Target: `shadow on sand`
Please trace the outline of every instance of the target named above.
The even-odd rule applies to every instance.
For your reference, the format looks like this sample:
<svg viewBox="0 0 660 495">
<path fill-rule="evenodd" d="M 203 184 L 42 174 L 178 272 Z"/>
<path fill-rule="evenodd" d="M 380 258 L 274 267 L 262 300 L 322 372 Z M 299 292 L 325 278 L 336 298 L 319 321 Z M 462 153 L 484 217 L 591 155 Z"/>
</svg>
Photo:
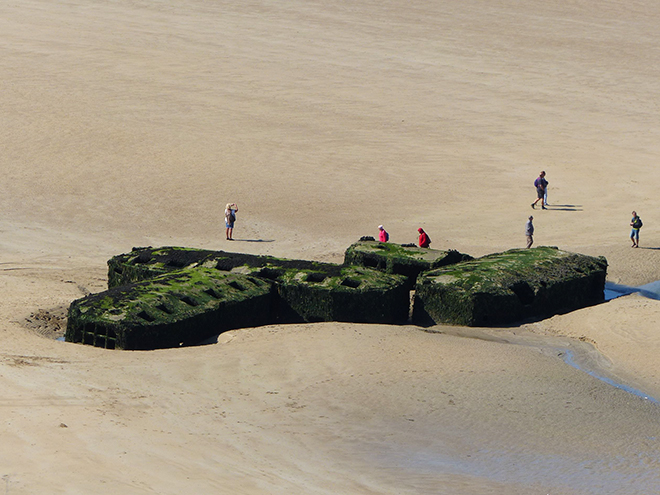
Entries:
<svg viewBox="0 0 660 495">
<path fill-rule="evenodd" d="M 233 239 L 233 241 L 238 242 L 275 242 L 275 240 L 273 239 Z"/>
<path fill-rule="evenodd" d="M 583 211 L 582 206 L 583 205 L 570 205 L 566 204 L 568 205 L 548 205 L 547 208 L 548 210 L 561 211 Z"/>
</svg>

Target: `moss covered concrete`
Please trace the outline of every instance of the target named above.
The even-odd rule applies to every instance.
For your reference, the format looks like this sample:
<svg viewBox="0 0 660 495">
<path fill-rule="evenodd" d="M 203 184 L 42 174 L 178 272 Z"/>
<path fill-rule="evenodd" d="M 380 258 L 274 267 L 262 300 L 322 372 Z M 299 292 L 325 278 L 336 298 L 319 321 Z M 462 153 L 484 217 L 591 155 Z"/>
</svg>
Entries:
<svg viewBox="0 0 660 495">
<path fill-rule="evenodd" d="M 278 296 L 276 303 L 279 321 L 283 323 L 303 322 L 336 321 L 367 323 L 403 323 L 408 319 L 409 309 L 409 293 L 406 278 L 402 276 L 386 274 L 375 270 L 362 267 L 317 263 L 307 266 L 269 263 L 260 267 L 241 266 L 233 268 L 232 273 L 243 273 L 261 277 L 274 281 Z"/>
<path fill-rule="evenodd" d="M 261 278 L 225 272 L 202 267 L 196 267 L 162 275 L 149 280 L 115 288 L 74 301 L 69 308 L 68 322 L 65 340 L 71 342 L 79 342 L 99 347 L 123 349 L 148 349 L 174 347 L 196 343 L 226 330 L 267 324 L 272 318 L 272 283 Z"/>
<path fill-rule="evenodd" d="M 109 290 L 74 302 L 70 308 L 66 340 L 110 348 L 139 349 L 176 346 L 199 341 L 228 329 L 274 323 L 337 321 L 368 323 L 401 323 L 407 320 L 409 312 L 409 294 L 405 277 L 387 274 L 367 268 L 245 254 L 171 247 L 157 248 L 135 248 L 129 253 L 113 257 L 109 262 Z"/>
<path fill-rule="evenodd" d="M 445 251 L 411 246 L 404 246 L 392 243 L 384 243 L 376 241 L 362 240 L 355 243 L 347 248 L 344 259 L 344 264 L 368 267 L 392 274 L 406 275 L 411 286 L 415 283 L 416 278 L 420 272 L 434 269 L 472 259 L 472 257 L 454 250 Z"/>
<path fill-rule="evenodd" d="M 130 349 L 147 349 L 195 343 L 229 329 L 277 323 L 332 321 L 371 323 L 401 323 L 407 320 L 409 308 L 409 289 L 416 278 L 413 322 L 422 325 L 441 323 L 489 326 L 507 324 L 530 317 L 541 317 L 575 309 L 602 301 L 607 264 L 606 260 L 544 247 L 493 254 L 476 260 L 455 251 L 441 251 L 363 240 L 347 248 L 344 265 L 176 247 L 152 248 L 135 248 L 129 253 L 113 257 L 109 262 L 109 290 L 74 302 L 70 308 L 66 340 L 109 348 Z"/>
<path fill-rule="evenodd" d="M 205 261 L 222 255 L 222 251 L 215 251 L 177 247 L 162 247 L 158 248 L 146 247 L 134 247 L 131 252 L 115 256 L 108 261 L 108 287 L 112 288 L 149 279 L 186 268 L 191 268 L 202 265 Z"/>
<path fill-rule="evenodd" d="M 412 321 L 419 324 L 449 323 L 472 326 L 487 326 L 507 324 L 531 317 L 542 317 L 573 310 L 603 301 L 607 262 L 604 257 L 593 257 L 562 251 L 552 247 L 540 247 L 531 249 L 518 249 L 496 254 L 423 273 L 417 280 Z"/>
<path fill-rule="evenodd" d="M 108 287 L 111 288 L 150 279 L 157 276 L 186 268 L 205 267 L 211 267 L 226 271 L 243 266 L 253 267 L 276 266 L 294 269 L 302 269 L 311 270 L 318 269 L 328 271 L 333 269 L 338 270 L 340 265 L 301 260 L 286 259 L 269 256 L 206 250 L 181 247 L 140 247 L 133 248 L 131 252 L 115 256 L 108 261 Z"/>
</svg>

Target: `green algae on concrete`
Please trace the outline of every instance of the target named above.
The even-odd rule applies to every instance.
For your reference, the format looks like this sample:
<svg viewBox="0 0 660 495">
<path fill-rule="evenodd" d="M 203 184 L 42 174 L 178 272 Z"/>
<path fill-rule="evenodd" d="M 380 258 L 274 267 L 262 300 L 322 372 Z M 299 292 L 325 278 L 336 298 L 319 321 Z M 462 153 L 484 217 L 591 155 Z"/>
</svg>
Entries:
<svg viewBox="0 0 660 495">
<path fill-rule="evenodd" d="M 109 260 L 109 286 L 113 287 L 150 278 L 182 268 L 209 267 L 236 273 L 248 274 L 276 282 L 278 299 L 274 302 L 278 309 L 277 323 L 323 321 L 345 321 L 379 323 L 399 323 L 407 320 L 409 311 L 409 298 L 405 278 L 355 266 L 349 266 L 303 260 L 284 259 L 268 256 L 175 247 L 135 248 L 129 253 L 116 256 Z"/>
<path fill-rule="evenodd" d="M 409 317 L 409 292 L 406 277 L 388 274 L 362 267 L 290 260 L 281 260 L 261 266 L 242 266 L 233 268 L 231 273 L 243 273 L 272 280 L 275 284 L 278 297 L 276 303 L 279 323 L 334 321 L 365 323 L 404 323 Z"/>
<path fill-rule="evenodd" d="M 603 301 L 607 262 L 604 257 L 593 257 L 559 250 L 552 247 L 539 247 L 531 249 L 515 249 L 423 273 L 418 278 L 416 287 L 412 321 L 421 324 L 447 323 L 471 326 L 490 326 L 512 323 L 530 317 L 545 317 L 595 304 Z"/>
<path fill-rule="evenodd" d="M 134 247 L 131 252 L 112 257 L 108 262 L 108 287 L 112 288 L 149 279 L 186 268 L 198 266 L 210 258 L 218 256 L 223 251 L 215 251 L 177 247 L 163 247 L 159 248 L 145 247 Z"/>
<path fill-rule="evenodd" d="M 226 252 L 174 247 L 151 248 L 138 248 L 108 260 L 110 290 L 74 302 L 70 308 L 66 340 L 110 348 L 141 349 L 177 346 L 197 342 L 228 329 L 277 323 L 336 321 L 367 323 L 404 323 L 409 316 L 409 292 L 406 278 L 363 267 Z M 246 289 L 235 292 L 237 284 Z"/>
<path fill-rule="evenodd" d="M 311 261 L 283 259 L 270 256 L 207 250 L 179 247 L 134 247 L 131 252 L 115 256 L 108 261 L 108 287 L 111 288 L 153 278 L 157 276 L 186 268 L 205 267 L 213 267 L 226 272 L 240 266 L 261 267 L 268 265 L 310 269 L 330 264 Z"/>
<path fill-rule="evenodd" d="M 272 301 L 272 283 L 261 278 L 224 272 L 211 268 L 197 267 L 165 274 L 148 280 L 115 288 L 74 301 L 70 306 L 65 340 L 107 348 L 128 349 L 148 349 L 174 347 L 196 343 L 227 330 L 268 324 L 271 319 Z"/>
<path fill-rule="evenodd" d="M 414 284 L 416 277 L 420 272 L 434 269 L 472 259 L 469 255 L 453 250 L 444 251 L 440 250 L 373 241 L 365 241 L 361 240 L 348 247 L 345 253 L 344 264 L 362 266 L 376 269 L 387 273 L 403 275 L 408 277 L 410 284 Z"/>
</svg>

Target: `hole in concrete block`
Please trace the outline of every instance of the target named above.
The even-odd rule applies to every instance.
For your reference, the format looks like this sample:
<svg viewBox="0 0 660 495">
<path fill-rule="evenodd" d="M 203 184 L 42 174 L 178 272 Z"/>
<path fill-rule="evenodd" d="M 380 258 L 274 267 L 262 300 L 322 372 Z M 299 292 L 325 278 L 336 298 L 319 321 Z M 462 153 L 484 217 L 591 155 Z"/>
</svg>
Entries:
<svg viewBox="0 0 660 495">
<path fill-rule="evenodd" d="M 259 272 L 259 276 L 270 280 L 277 280 L 284 272 L 284 270 L 271 268 L 269 267 L 263 267 Z"/>
<path fill-rule="evenodd" d="M 137 314 L 137 318 L 138 317 L 148 322 L 152 322 L 155 321 L 155 318 L 151 316 L 145 311 L 141 311 L 141 312 Z"/>
<path fill-rule="evenodd" d="M 247 277 L 248 280 L 257 286 L 261 287 L 262 285 L 266 283 L 265 281 L 259 278 L 251 277 Z"/>
<path fill-rule="evenodd" d="M 218 260 L 218 261 L 216 265 L 216 269 L 222 271 L 231 271 L 234 266 L 231 260 L 225 258 Z"/>
<path fill-rule="evenodd" d="M 144 253 L 140 253 L 134 260 L 134 264 L 145 264 L 149 263 L 152 259 L 150 253 L 142 252 Z"/>
<path fill-rule="evenodd" d="M 221 298 L 221 294 L 219 292 L 212 288 L 210 288 L 205 290 L 204 291 L 204 292 L 213 298 L 217 299 Z"/>
<path fill-rule="evenodd" d="M 181 301 L 193 307 L 195 307 L 199 305 L 199 303 L 195 300 L 188 296 L 185 296 L 180 298 Z"/>
<path fill-rule="evenodd" d="M 157 309 L 167 314 L 171 314 L 174 312 L 164 304 L 160 303 L 162 304 L 157 305 L 156 308 Z"/>
<path fill-rule="evenodd" d="M 361 281 L 349 278 L 345 278 L 341 283 L 342 286 L 345 286 L 351 288 L 357 288 L 361 285 Z"/>
<path fill-rule="evenodd" d="M 317 272 L 312 272 L 307 275 L 305 280 L 308 282 L 316 283 L 320 283 L 324 281 L 327 277 L 327 275 L 323 273 Z"/>
<path fill-rule="evenodd" d="M 367 257 L 363 259 L 363 264 L 365 267 L 369 267 L 374 268 L 378 267 L 378 260 L 374 258 Z"/>
<path fill-rule="evenodd" d="M 245 291 L 246 289 L 236 281 L 232 281 L 228 283 L 228 285 L 240 291 Z"/>
</svg>

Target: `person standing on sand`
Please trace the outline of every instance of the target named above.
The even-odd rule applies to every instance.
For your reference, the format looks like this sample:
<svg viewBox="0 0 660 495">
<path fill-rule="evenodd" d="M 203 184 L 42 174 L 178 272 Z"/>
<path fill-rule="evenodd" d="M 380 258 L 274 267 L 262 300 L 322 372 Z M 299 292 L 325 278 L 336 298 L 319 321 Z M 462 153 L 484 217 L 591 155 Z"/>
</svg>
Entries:
<svg viewBox="0 0 660 495">
<path fill-rule="evenodd" d="M 431 242 L 430 238 L 426 232 L 421 228 L 418 228 L 419 236 L 419 246 L 423 248 L 429 248 Z"/>
<path fill-rule="evenodd" d="M 545 196 L 546 190 L 548 183 L 545 177 L 545 171 L 541 171 L 539 177 L 534 181 L 534 185 L 537 191 L 537 199 L 531 205 L 532 208 L 535 209 L 535 206 L 538 201 L 541 200 L 542 209 L 546 210 L 544 196 Z"/>
<path fill-rule="evenodd" d="M 544 194 L 544 206 L 549 206 L 548 199 L 548 182 L 545 176 L 545 172 L 543 172 L 544 176 L 545 183 Z"/>
<path fill-rule="evenodd" d="M 388 242 L 389 240 L 389 235 L 386 230 L 385 230 L 383 225 L 379 225 L 378 227 L 379 231 L 379 241 L 382 242 Z"/>
<path fill-rule="evenodd" d="M 534 228 L 533 221 L 533 216 L 529 216 L 528 220 L 525 227 L 525 233 L 527 241 L 526 249 L 527 248 L 531 248 L 533 241 Z"/>
<path fill-rule="evenodd" d="M 631 231 L 630 238 L 632 242 L 632 246 L 631 247 L 635 248 L 639 248 L 639 231 L 643 224 L 642 223 L 641 218 L 637 215 L 636 211 L 632 211 L 632 218 L 630 224 L 632 228 Z"/>
<path fill-rule="evenodd" d="M 236 203 L 230 203 L 226 205 L 225 213 L 226 233 L 226 240 L 233 240 L 233 232 L 234 224 L 236 220 L 236 214 L 238 210 Z"/>
</svg>

